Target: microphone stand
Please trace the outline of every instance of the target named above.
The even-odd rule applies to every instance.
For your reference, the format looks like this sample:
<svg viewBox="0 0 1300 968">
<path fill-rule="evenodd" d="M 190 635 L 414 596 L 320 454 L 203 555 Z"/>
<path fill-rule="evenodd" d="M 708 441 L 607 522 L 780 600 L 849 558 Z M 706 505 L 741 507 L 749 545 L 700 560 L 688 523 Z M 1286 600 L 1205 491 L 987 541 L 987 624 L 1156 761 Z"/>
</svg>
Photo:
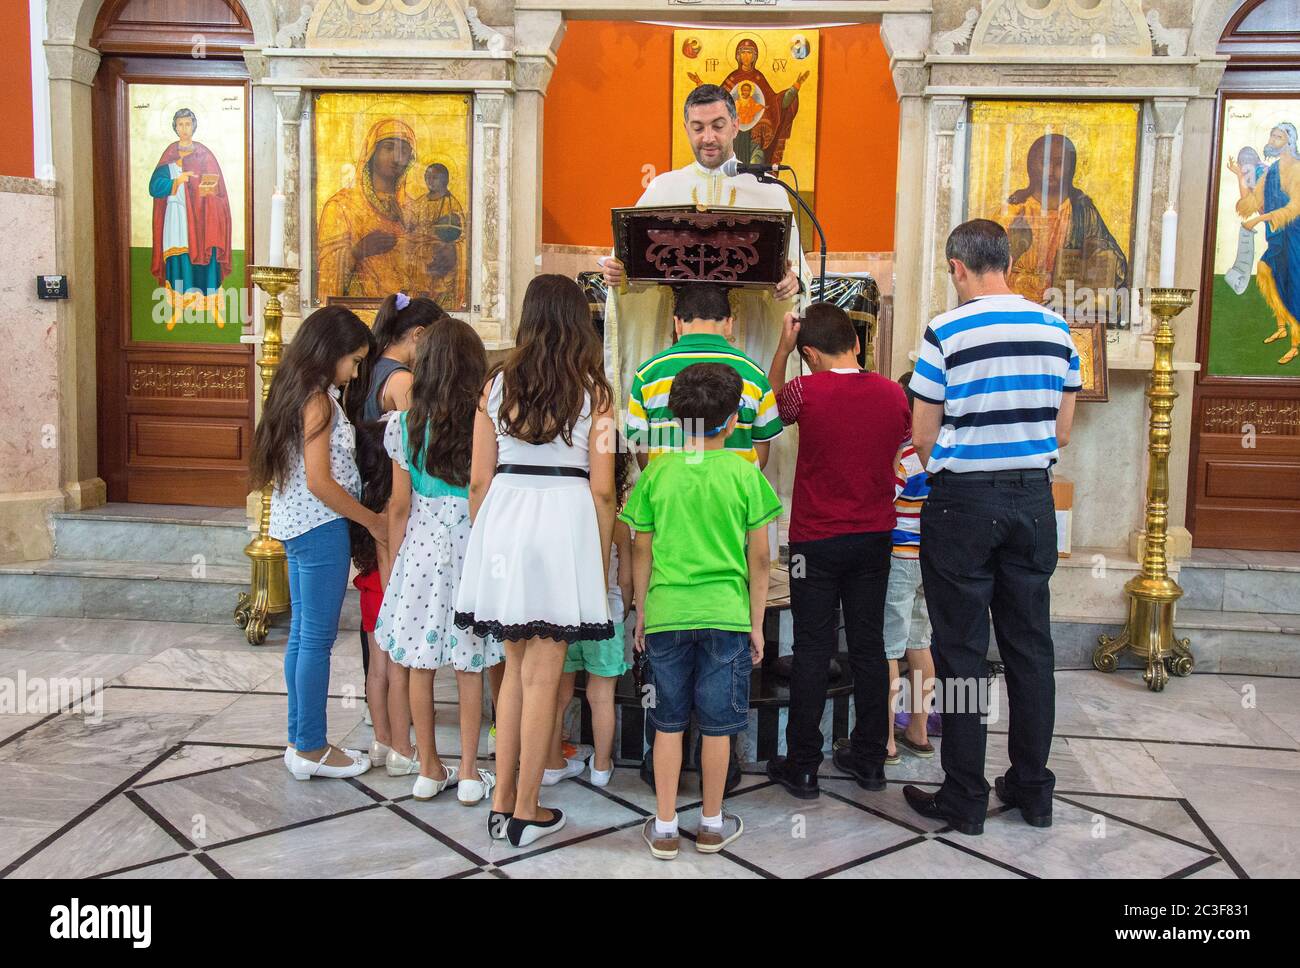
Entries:
<svg viewBox="0 0 1300 968">
<path fill-rule="evenodd" d="M 760 174 L 755 176 L 760 182 L 780 185 L 797 202 L 800 208 L 808 217 L 812 223 L 819 237 L 820 247 L 819 301 L 825 299 L 825 286 L 827 247 L 826 234 L 812 210 L 796 191 L 778 178 L 771 174 Z"/>
</svg>

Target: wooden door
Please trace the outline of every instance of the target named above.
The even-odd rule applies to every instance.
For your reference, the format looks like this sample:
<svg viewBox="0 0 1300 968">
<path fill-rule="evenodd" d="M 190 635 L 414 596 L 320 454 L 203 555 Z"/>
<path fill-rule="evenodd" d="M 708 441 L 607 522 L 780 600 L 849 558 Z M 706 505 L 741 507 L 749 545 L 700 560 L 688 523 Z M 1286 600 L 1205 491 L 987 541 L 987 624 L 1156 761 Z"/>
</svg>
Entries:
<svg viewBox="0 0 1300 968">
<path fill-rule="evenodd" d="M 1289 352 L 1300 336 L 1300 218 L 1282 227 L 1265 220 L 1252 225 L 1259 208 L 1242 215 L 1238 202 L 1250 208 L 1256 191 L 1272 211 L 1300 186 L 1300 155 L 1294 137 L 1300 126 L 1300 8 L 1280 0 L 1244 6 L 1229 26 L 1219 50 L 1232 56 L 1219 93 L 1205 244 L 1198 332 L 1198 371 L 1193 399 L 1192 452 L 1189 486 L 1189 526 L 1197 547 L 1300 551 L 1300 353 Z M 1228 169 L 1229 160 L 1243 175 Z"/>
<path fill-rule="evenodd" d="M 244 267 L 252 262 L 251 102 L 247 71 L 240 60 L 112 56 L 103 58 L 94 88 L 98 342 L 99 463 L 110 501 L 227 506 L 242 506 L 249 490 L 248 465 L 254 418 L 253 345 L 239 341 L 250 309 Z"/>
</svg>

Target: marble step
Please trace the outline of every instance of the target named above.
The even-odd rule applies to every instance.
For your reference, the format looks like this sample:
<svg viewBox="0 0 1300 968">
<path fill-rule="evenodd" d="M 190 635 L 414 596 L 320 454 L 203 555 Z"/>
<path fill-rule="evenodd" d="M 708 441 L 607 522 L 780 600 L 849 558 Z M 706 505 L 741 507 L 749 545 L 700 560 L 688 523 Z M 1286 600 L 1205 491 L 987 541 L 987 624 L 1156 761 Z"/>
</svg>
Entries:
<svg viewBox="0 0 1300 968">
<path fill-rule="evenodd" d="M 1189 608 L 1180 603 L 1175 612 L 1175 635 L 1189 639 L 1196 672 L 1282 676 L 1300 676 L 1300 618 L 1290 614 L 1213 610 Z M 1096 615 L 1076 616 L 1053 614 L 1052 628 L 1056 669 L 1090 669 L 1099 634 L 1117 635 L 1125 621 L 1100 619 Z M 1140 663 L 1124 652 L 1120 658 L 1120 669 L 1141 668 Z"/>
<path fill-rule="evenodd" d="M 1225 555 L 1203 560 L 1197 555 L 1184 562 L 1178 580 L 1185 593 L 1179 605 L 1199 610 L 1242 612 L 1256 611 L 1268 614 L 1300 615 L 1300 553 L 1238 553 L 1249 560 L 1231 560 Z"/>
<path fill-rule="evenodd" d="M 75 560 L 98 560 L 152 562 L 193 565 L 248 567 L 244 549 L 252 537 L 243 520 L 231 520 L 228 509 L 192 509 L 196 512 L 225 512 L 226 519 L 212 519 L 199 516 L 182 517 L 133 513 L 128 505 L 117 505 L 86 512 L 60 512 L 53 515 L 56 558 Z"/>
<path fill-rule="evenodd" d="M 77 618 L 135 619 L 195 623 L 229 624 L 234 634 L 240 634 L 231 620 L 240 593 L 248 588 L 249 565 L 202 565 L 185 563 L 56 558 L 0 565 L 0 615 L 32 615 Z M 354 631 L 361 625 L 358 591 L 348 586 L 339 627 Z M 271 624 L 284 624 L 287 616 L 277 616 Z"/>
</svg>

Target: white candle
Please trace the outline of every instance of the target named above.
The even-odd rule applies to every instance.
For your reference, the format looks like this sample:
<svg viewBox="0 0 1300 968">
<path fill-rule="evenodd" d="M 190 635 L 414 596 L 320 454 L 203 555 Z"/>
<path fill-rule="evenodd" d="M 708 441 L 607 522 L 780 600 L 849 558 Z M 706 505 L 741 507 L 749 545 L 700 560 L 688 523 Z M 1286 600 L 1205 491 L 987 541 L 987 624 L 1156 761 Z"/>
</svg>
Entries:
<svg viewBox="0 0 1300 968">
<path fill-rule="evenodd" d="M 272 195 L 271 205 L 270 232 L 267 259 L 267 264 L 276 267 L 283 267 L 285 263 L 285 226 L 286 198 L 284 194 L 277 191 Z"/>
<path fill-rule="evenodd" d="M 1171 207 L 1163 214 L 1160 249 L 1159 287 L 1170 288 L 1174 286 L 1177 219 L 1177 214 Z"/>
</svg>

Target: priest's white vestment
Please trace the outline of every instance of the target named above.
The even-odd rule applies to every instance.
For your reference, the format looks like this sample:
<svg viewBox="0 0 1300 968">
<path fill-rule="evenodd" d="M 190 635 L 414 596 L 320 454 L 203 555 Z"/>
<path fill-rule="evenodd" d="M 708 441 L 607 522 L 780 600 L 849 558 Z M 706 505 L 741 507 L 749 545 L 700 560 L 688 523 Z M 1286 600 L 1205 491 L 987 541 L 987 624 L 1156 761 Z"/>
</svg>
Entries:
<svg viewBox="0 0 1300 968">
<path fill-rule="evenodd" d="M 669 285 L 629 285 L 611 288 L 605 306 L 605 366 L 621 408 L 625 410 L 635 368 L 673 342 L 673 291 Z M 727 178 L 719 169 L 707 169 L 695 161 L 684 167 L 655 176 L 635 205 L 639 206 L 682 206 L 693 205 L 791 211 L 790 199 L 784 187 L 763 183 L 749 173 Z M 797 269 L 804 293 L 787 300 L 776 300 L 770 288 L 736 288 L 729 293 L 735 318 L 732 342 L 765 370 L 769 367 L 779 339 L 784 313 L 803 310 L 812 277 L 802 251 L 797 226 L 792 228 L 787 257 Z M 787 505 L 792 488 L 796 436 L 788 431 L 774 441 L 766 473 Z"/>
</svg>

